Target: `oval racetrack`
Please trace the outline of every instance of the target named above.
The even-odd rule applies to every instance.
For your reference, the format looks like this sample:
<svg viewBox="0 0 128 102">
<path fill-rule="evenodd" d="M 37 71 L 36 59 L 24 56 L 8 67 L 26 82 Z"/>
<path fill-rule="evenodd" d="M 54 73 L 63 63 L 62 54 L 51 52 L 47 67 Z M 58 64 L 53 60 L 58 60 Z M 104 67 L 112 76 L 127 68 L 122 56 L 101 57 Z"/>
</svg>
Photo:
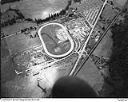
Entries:
<svg viewBox="0 0 128 102">
<path fill-rule="evenodd" d="M 51 23 L 47 24 L 41 27 L 38 32 L 39 36 L 43 46 L 44 50 L 49 56 L 57 58 L 66 56 L 67 55 L 72 52 L 73 48 L 74 48 L 74 44 L 73 40 L 69 34 L 67 30 L 62 24 L 56 23 Z"/>
</svg>

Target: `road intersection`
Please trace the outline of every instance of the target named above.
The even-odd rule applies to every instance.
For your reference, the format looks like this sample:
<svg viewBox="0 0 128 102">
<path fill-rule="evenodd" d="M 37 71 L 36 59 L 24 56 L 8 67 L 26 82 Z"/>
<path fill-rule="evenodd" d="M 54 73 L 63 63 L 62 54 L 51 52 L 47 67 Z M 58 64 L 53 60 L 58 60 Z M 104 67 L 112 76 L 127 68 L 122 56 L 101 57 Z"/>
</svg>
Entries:
<svg viewBox="0 0 128 102">
<path fill-rule="evenodd" d="M 83 54 L 85 51 L 85 49 L 90 38 L 92 33 L 93 33 L 93 31 L 99 19 L 102 12 L 104 8 L 107 3 L 107 0 L 105 0 L 105 1 L 101 9 L 100 10 L 96 20 L 93 26 L 92 27 L 92 28 L 88 37 L 85 43 L 84 44 L 84 45 L 81 51 L 80 52 L 79 56 L 72 70 L 69 75 L 71 76 L 71 74 L 72 76 L 80 60 L 83 55 Z"/>
</svg>

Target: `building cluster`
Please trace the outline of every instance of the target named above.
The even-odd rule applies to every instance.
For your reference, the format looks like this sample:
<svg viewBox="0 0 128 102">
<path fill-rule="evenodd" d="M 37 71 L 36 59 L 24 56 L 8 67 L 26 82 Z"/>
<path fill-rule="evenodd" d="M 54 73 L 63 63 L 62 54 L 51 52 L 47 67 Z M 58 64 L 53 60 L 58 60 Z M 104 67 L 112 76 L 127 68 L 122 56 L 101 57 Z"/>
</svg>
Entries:
<svg viewBox="0 0 128 102">
<path fill-rule="evenodd" d="M 71 35 L 75 38 L 80 40 L 81 41 L 85 40 L 85 38 L 89 33 L 90 29 L 86 23 L 85 22 L 83 18 L 79 18 L 75 20 L 71 20 L 71 21 L 67 23 L 67 28 L 68 28 Z"/>
<path fill-rule="evenodd" d="M 101 69 L 106 68 L 108 67 L 107 61 L 108 62 L 109 59 L 102 57 L 104 56 L 99 57 L 92 54 L 90 57 L 91 57 L 91 59 L 100 71 Z"/>
<path fill-rule="evenodd" d="M 95 39 L 94 40 L 96 43 L 99 39 L 101 35 L 101 33 L 100 29 L 96 28 L 95 28 L 91 36 L 91 39 Z"/>
<path fill-rule="evenodd" d="M 59 29 L 57 30 L 56 31 L 56 35 L 59 40 L 59 42 L 58 43 L 66 41 L 68 38 L 66 35 L 66 33 L 64 29 Z"/>
</svg>

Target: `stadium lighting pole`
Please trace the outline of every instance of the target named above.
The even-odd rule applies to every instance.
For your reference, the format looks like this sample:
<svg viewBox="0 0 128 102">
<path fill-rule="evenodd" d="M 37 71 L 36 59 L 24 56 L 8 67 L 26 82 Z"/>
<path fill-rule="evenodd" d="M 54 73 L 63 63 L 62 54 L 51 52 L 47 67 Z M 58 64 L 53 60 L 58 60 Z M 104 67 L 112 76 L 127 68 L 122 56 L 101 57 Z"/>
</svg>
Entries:
<svg viewBox="0 0 128 102">
<path fill-rule="evenodd" d="M 92 27 L 91 31 L 84 45 L 82 50 L 79 55 L 77 60 L 73 68 L 69 74 L 69 76 L 72 76 L 79 62 L 79 61 L 81 58 L 83 54 L 84 51 L 85 53 L 85 49 L 90 38 L 95 27 L 99 19 L 102 12 L 104 8 L 107 3 L 108 0 L 105 0 L 105 1 L 101 9 L 95 22 L 93 26 Z"/>
</svg>

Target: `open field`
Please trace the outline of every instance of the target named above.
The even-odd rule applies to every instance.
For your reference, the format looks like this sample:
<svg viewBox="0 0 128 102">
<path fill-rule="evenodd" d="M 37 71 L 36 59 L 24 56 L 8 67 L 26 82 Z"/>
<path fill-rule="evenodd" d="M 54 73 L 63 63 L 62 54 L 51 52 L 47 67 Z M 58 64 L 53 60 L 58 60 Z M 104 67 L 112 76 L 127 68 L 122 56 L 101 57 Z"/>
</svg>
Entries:
<svg viewBox="0 0 128 102">
<path fill-rule="evenodd" d="M 112 49 L 113 42 L 111 37 L 112 35 L 111 31 L 108 31 L 108 35 L 107 33 L 106 35 L 99 45 L 98 46 L 93 53 L 95 55 L 101 57 L 99 56 L 104 56 L 105 58 L 109 58 L 110 57 L 112 52 L 111 53 Z"/>
<path fill-rule="evenodd" d="M 72 55 L 66 59 L 63 60 L 58 62 L 52 66 L 51 66 L 48 68 L 40 70 L 39 69 L 39 74 L 35 75 L 37 74 L 33 75 L 35 73 L 37 72 L 34 72 L 38 70 L 38 69 L 36 70 L 34 68 L 32 73 L 34 73 L 27 76 L 21 75 L 13 77 L 13 79 L 11 79 L 3 83 L 2 82 L 2 86 L 3 92 L 2 90 L 2 95 L 4 95 L 4 97 L 19 97 L 21 98 L 26 97 L 27 98 L 31 97 L 35 98 L 39 97 L 43 97 L 47 96 L 44 92 L 43 93 L 39 87 L 37 87 L 37 79 L 40 79 L 40 84 L 41 84 L 43 88 L 47 88 L 47 90 L 48 94 L 51 89 L 55 81 L 59 78 L 63 76 L 69 75 L 68 74 L 70 71 L 72 67 L 72 64 L 73 66 L 77 57 L 75 54 Z M 3 77 L 6 76 L 7 76 L 11 74 L 7 73 L 1 78 L 7 79 L 5 78 Z M 38 65 L 34 67 L 36 68 L 40 67 L 40 68 L 44 66 Z M 43 82 L 43 86 L 42 84 Z M 4 71 L 3 72 L 4 74 Z"/>
<path fill-rule="evenodd" d="M 101 75 L 96 67 L 90 60 L 90 58 L 84 65 L 83 67 L 77 75 L 78 77 L 86 81 L 87 83 L 88 81 L 88 84 L 92 86 L 96 92 L 100 91 L 102 89 L 103 81 L 104 81 Z"/>
<path fill-rule="evenodd" d="M 9 6 L 15 9 L 19 9 L 23 14 L 23 16 L 24 14 L 26 18 L 30 18 L 34 19 L 37 18 L 41 18 L 43 19 L 49 16 L 49 14 L 56 13 L 54 12 L 59 12 L 60 10 L 65 8 L 68 3 L 66 2 L 69 0 L 61 0 L 63 1 L 57 0 L 23 0 L 22 2 L 22 0 L 20 2 L 5 4 L 4 6 L 3 4 L 2 11 L 6 11 L 4 10 L 10 7 Z"/>
<path fill-rule="evenodd" d="M 1 40 L 1 58 L 2 58 L 6 57 L 10 55 L 9 49 L 5 39 Z"/>
<path fill-rule="evenodd" d="M 6 38 L 6 41 L 11 52 L 11 56 L 12 55 L 18 52 L 21 52 L 27 49 L 31 48 L 35 46 L 40 46 L 41 44 L 41 43 L 38 37 L 30 39 L 29 36 L 26 36 L 22 34 L 20 34 Z"/>
<path fill-rule="evenodd" d="M 3 33 L 7 36 L 14 35 L 16 35 L 16 33 L 21 31 L 23 29 L 28 28 L 32 26 L 36 26 L 37 25 L 33 23 L 23 22 L 21 23 L 17 23 L 11 26 L 8 26 L 1 29 Z M 20 33 L 20 35 L 21 35 L 21 34 Z M 23 35 L 23 34 L 22 33 L 22 35 Z"/>
</svg>

